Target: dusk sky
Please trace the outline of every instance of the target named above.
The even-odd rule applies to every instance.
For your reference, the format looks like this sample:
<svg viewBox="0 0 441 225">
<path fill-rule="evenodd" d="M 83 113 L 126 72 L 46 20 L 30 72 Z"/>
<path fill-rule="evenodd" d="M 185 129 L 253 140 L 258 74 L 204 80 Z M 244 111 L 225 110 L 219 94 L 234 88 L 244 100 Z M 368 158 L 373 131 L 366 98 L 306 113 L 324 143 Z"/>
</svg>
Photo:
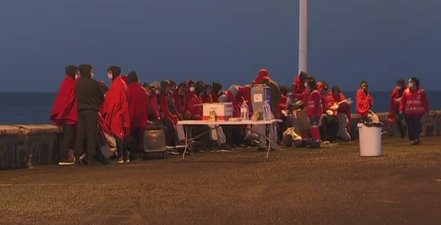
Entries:
<svg viewBox="0 0 441 225">
<path fill-rule="evenodd" d="M 250 83 L 260 67 L 268 68 L 273 79 L 280 83 L 291 84 L 298 69 L 298 0 L 53 0 L 11 0 L 2 2 L 0 9 L 0 91 L 56 91 L 64 75 L 64 67 L 68 64 L 90 63 L 94 65 L 96 78 L 106 80 L 106 69 L 113 64 L 121 65 L 123 72 L 137 71 L 142 81 L 169 79 L 180 81 L 191 78 L 196 80 L 219 81 L 225 85 Z M 338 84 L 345 90 L 356 90 L 361 80 L 368 80 L 372 90 L 390 90 L 397 78 L 407 78 L 414 74 L 420 78 L 423 86 L 429 90 L 441 90 L 441 66 L 439 62 L 441 58 L 441 0 L 309 0 L 309 72 L 320 80 L 324 80 L 333 85 Z"/>
</svg>

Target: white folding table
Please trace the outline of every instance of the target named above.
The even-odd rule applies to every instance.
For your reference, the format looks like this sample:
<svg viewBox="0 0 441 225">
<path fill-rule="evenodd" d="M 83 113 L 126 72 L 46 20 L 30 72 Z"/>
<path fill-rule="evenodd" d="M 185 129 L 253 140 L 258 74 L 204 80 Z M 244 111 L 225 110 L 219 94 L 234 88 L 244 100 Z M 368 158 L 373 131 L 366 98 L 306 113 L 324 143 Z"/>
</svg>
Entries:
<svg viewBox="0 0 441 225">
<path fill-rule="evenodd" d="M 253 125 L 265 125 L 266 127 L 270 126 L 270 127 L 274 126 L 278 123 L 280 123 L 283 121 L 279 119 L 274 119 L 272 120 L 264 120 L 254 121 L 250 120 L 232 121 L 217 121 L 195 120 L 188 120 L 178 121 L 178 125 L 182 125 L 185 129 L 185 147 L 182 158 L 185 159 L 185 155 L 189 149 L 189 145 L 191 145 L 193 141 L 204 134 L 200 134 L 195 137 L 191 137 L 191 126 L 214 125 L 214 128 L 210 129 L 210 131 L 218 126 L 230 126 Z M 269 157 L 269 153 L 271 149 L 271 145 L 272 141 L 271 135 L 262 134 L 252 129 L 249 130 L 254 133 L 260 136 L 264 136 L 268 142 L 266 158 L 267 160 Z"/>
</svg>

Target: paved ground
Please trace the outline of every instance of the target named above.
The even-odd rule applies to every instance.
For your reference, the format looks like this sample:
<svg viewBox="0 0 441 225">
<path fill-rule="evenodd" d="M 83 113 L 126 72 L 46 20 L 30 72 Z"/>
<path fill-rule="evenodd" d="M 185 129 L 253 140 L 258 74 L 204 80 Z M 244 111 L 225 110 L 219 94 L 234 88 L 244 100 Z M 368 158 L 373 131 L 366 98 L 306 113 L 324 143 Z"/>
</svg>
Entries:
<svg viewBox="0 0 441 225">
<path fill-rule="evenodd" d="M 357 142 L 336 145 L 317 150 L 283 149 L 271 154 L 271 161 L 265 162 L 263 153 L 251 149 L 239 150 L 232 153 L 200 153 L 195 155 L 194 160 L 180 160 L 177 156 L 168 159 L 136 162 L 128 165 L 113 165 L 97 167 L 64 167 L 48 166 L 30 170 L 0 171 L 0 224 L 181 224 L 373 224 L 441 224 L 441 138 L 423 138 L 423 145 L 416 147 L 397 139 L 385 139 L 384 144 L 384 157 L 362 158 L 358 156 Z"/>
</svg>

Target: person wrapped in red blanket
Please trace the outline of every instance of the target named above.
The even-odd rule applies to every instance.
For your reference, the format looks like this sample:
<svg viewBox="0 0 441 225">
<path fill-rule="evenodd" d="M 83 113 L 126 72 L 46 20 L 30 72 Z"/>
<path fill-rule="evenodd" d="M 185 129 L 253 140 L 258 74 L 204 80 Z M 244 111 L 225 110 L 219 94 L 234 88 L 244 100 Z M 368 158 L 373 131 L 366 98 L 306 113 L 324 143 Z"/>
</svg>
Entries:
<svg viewBox="0 0 441 225">
<path fill-rule="evenodd" d="M 126 143 L 126 139 L 130 134 L 130 117 L 128 107 L 128 91 L 127 84 L 120 75 L 122 69 L 118 66 L 111 66 L 108 70 L 108 78 L 113 81 L 105 97 L 103 116 L 105 123 L 111 130 L 112 134 L 115 138 L 117 145 L 117 149 L 118 155 L 117 162 L 121 164 L 130 162 Z"/>
</svg>

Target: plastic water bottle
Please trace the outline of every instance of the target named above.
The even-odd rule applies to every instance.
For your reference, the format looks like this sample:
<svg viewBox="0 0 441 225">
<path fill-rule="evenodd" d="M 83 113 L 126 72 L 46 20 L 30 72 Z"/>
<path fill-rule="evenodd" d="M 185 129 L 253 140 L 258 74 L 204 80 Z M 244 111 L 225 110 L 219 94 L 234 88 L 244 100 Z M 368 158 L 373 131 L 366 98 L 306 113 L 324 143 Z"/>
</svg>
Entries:
<svg viewBox="0 0 441 225">
<path fill-rule="evenodd" d="M 268 104 L 268 100 L 265 100 L 264 104 L 263 105 L 263 119 L 265 120 L 269 120 L 273 119 L 271 117 L 271 108 L 269 102 Z"/>
<path fill-rule="evenodd" d="M 248 106 L 245 100 L 242 104 L 240 109 L 241 117 L 242 120 L 249 120 Z"/>
</svg>

